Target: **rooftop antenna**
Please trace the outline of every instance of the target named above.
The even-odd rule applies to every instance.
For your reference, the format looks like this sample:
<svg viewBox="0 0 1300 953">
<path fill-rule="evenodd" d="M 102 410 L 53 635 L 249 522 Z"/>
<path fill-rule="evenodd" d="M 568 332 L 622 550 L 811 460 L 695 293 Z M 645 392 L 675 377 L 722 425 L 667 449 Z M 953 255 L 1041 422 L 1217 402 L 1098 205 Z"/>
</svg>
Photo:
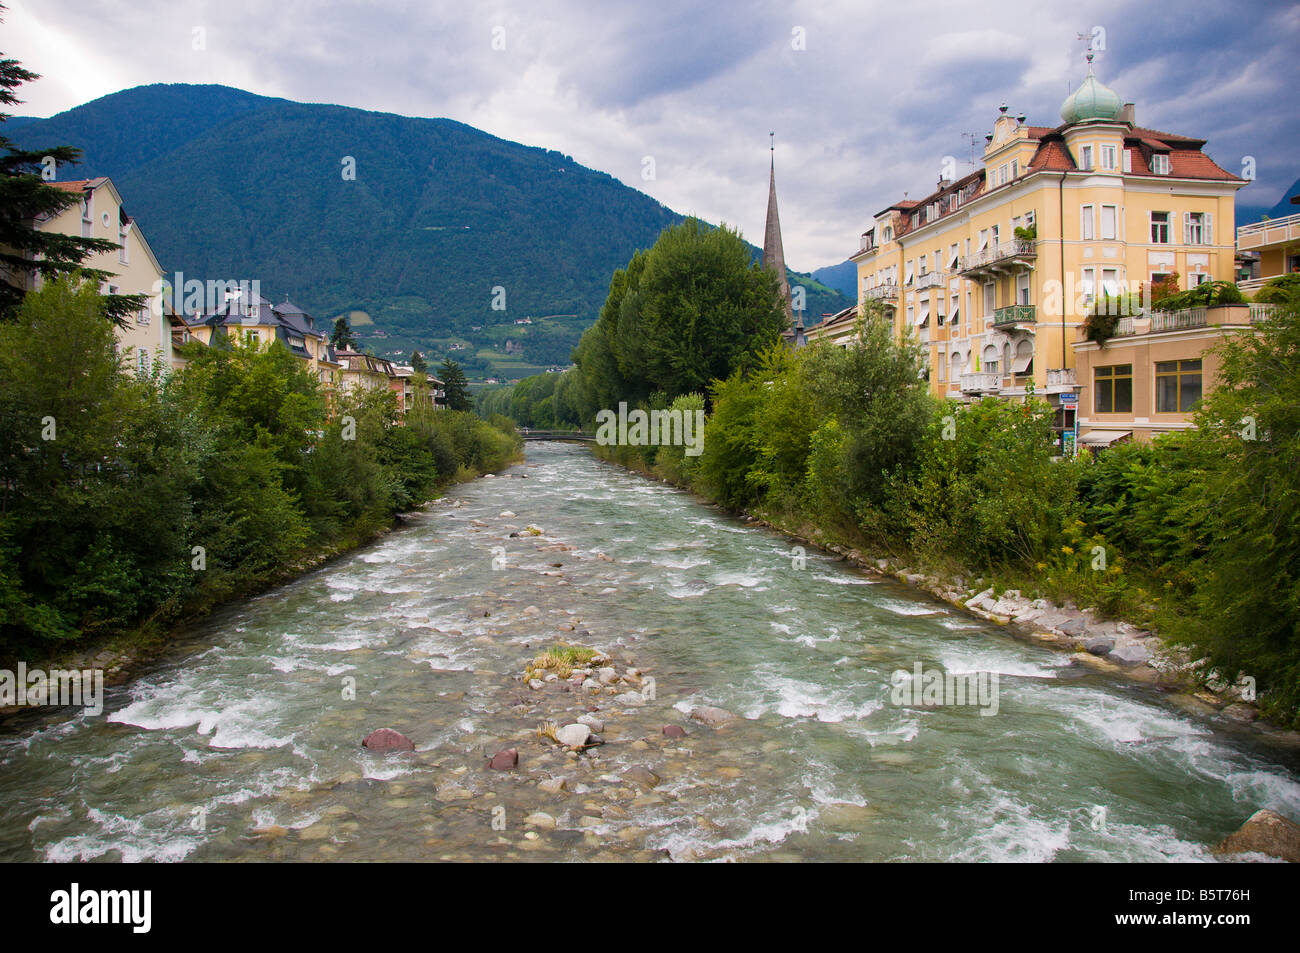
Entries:
<svg viewBox="0 0 1300 953">
<path fill-rule="evenodd" d="M 975 165 L 975 155 L 977 136 L 978 135 L 974 133 L 965 132 L 961 134 L 963 139 L 968 141 L 970 147 L 968 163 L 968 171 L 974 171 Z"/>
</svg>

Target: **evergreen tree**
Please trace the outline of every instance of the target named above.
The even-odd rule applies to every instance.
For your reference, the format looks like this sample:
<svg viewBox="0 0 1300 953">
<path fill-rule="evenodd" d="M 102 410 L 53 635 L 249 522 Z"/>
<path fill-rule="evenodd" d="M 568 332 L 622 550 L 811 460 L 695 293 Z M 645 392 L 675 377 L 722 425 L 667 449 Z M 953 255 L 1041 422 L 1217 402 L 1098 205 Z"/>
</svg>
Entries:
<svg viewBox="0 0 1300 953">
<path fill-rule="evenodd" d="M 355 350 L 357 345 L 355 333 L 351 328 L 346 316 L 340 316 L 336 320 L 330 339 L 332 346 L 337 350 Z"/>
<path fill-rule="evenodd" d="M 453 410 L 469 410 L 472 406 L 468 391 L 468 383 L 463 371 L 457 363 L 448 358 L 439 368 L 437 376 L 443 381 L 446 406 Z"/>
<path fill-rule="evenodd" d="M 0 263 L 18 283 L 0 282 L 0 319 L 12 319 L 23 296 L 27 282 L 36 274 L 47 282 L 79 270 L 97 283 L 110 279 L 112 272 L 82 266 L 90 255 L 118 249 L 117 242 L 41 231 L 34 227 L 34 221 L 52 216 L 79 202 L 78 194 L 57 188 L 46 181 L 42 174 L 52 175 L 59 165 L 75 164 L 81 158 L 81 151 L 68 145 L 32 150 L 15 148 L 7 138 L 0 136 L 0 245 Z M 13 92 L 19 85 L 40 78 L 11 58 L 0 58 L 0 106 L 7 107 L 21 102 Z M 127 315 L 135 313 L 148 302 L 148 295 L 105 295 L 104 314 L 120 326 L 125 325 Z M 11 114 L 0 112 L 0 124 L 9 118 Z"/>
<path fill-rule="evenodd" d="M 410 357 L 410 364 L 414 372 L 421 374 L 427 373 L 427 364 L 422 354 L 418 350 L 414 350 Z"/>
</svg>

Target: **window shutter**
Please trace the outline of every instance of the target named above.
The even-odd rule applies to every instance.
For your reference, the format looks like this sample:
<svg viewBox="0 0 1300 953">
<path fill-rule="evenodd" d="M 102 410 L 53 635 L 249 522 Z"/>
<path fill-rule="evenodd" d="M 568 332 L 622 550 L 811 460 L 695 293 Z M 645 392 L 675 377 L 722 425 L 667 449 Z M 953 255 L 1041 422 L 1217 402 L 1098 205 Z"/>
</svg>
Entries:
<svg viewBox="0 0 1300 953">
<path fill-rule="evenodd" d="M 1202 239 L 1204 244 L 1209 245 L 1214 245 L 1213 230 L 1213 224 L 1212 213 L 1206 212 L 1203 217 L 1203 230 Z"/>
<path fill-rule="evenodd" d="M 1184 238 L 1183 245 L 1191 245 L 1191 212 L 1184 212 L 1183 220 L 1184 228 Z"/>
</svg>

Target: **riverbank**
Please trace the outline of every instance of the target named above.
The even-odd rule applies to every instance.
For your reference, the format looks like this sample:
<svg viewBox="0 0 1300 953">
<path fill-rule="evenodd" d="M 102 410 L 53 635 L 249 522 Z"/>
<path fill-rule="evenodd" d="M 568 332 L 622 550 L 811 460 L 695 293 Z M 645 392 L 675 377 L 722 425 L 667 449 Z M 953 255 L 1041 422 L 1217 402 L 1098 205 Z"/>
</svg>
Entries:
<svg viewBox="0 0 1300 953">
<path fill-rule="evenodd" d="M 143 668 L 165 656 L 180 631 L 204 619 L 221 607 L 261 595 L 327 566 L 337 560 L 377 542 L 404 525 L 412 514 L 394 513 L 390 522 L 382 527 L 346 534 L 343 539 L 305 555 L 279 571 L 242 586 L 216 599 L 202 601 L 198 607 L 187 609 L 164 627 L 148 621 L 129 631 L 105 635 L 64 651 L 33 659 L 23 659 L 29 670 L 103 670 L 105 686 L 121 685 L 129 681 Z M 440 489 L 436 495 L 423 502 L 417 511 L 436 503 L 450 487 L 480 479 L 489 472 L 496 473 L 523 462 L 522 450 L 495 470 L 483 472 L 461 466 L 453 480 Z M 0 706 L 0 730 L 8 719 L 34 710 L 29 706 Z M 16 659 L 4 662 L 12 666 Z"/>
<path fill-rule="evenodd" d="M 838 539 L 825 528 L 781 514 L 729 509 L 701 494 L 698 489 L 645 463 L 640 454 L 592 445 L 592 453 L 599 459 L 687 492 L 694 498 L 757 525 L 767 527 L 797 542 L 830 553 L 871 574 L 891 578 L 922 591 L 968 614 L 1002 626 L 1015 637 L 1070 654 L 1073 662 L 1116 677 L 1155 687 L 1170 694 L 1171 701 L 1180 709 L 1205 718 L 1222 717 L 1238 727 L 1250 729 L 1280 745 L 1300 751 L 1300 732 L 1270 722 L 1247 696 L 1244 684 L 1231 685 L 1206 674 L 1207 660 L 1193 658 L 1185 646 L 1167 644 L 1154 630 L 1069 602 L 1060 605 L 1043 598 L 1029 598 L 1016 590 L 973 571 L 943 573 L 918 569 L 906 555 L 867 551 L 865 546 Z"/>
</svg>

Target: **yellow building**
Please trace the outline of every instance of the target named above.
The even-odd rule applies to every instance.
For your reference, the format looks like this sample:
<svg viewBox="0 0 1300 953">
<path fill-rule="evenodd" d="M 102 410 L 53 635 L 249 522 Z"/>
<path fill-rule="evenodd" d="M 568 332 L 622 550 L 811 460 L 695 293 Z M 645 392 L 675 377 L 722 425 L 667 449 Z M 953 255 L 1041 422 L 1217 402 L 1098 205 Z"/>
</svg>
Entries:
<svg viewBox="0 0 1300 953">
<path fill-rule="evenodd" d="M 86 238 L 107 239 L 120 245 L 116 251 L 92 254 L 84 262 L 85 266 L 111 273 L 113 277 L 101 283 L 101 294 L 142 295 L 149 295 L 149 303 L 127 319 L 127 326 L 117 330 L 117 347 L 124 366 L 136 373 L 149 373 L 159 362 L 164 369 L 172 366 L 172 326 L 163 309 L 162 288 L 163 271 L 138 226 L 124 209 L 121 197 L 109 178 L 101 177 L 87 180 L 49 183 L 54 187 L 77 194 L 80 202 L 35 223 L 39 230 Z M 32 276 L 32 288 L 39 280 L 39 276 Z"/>
<path fill-rule="evenodd" d="M 313 317 L 286 299 L 282 304 L 274 305 L 252 288 L 236 286 L 235 290 L 227 290 L 223 303 L 209 311 L 184 316 L 184 338 L 209 346 L 223 339 L 237 339 L 243 343 L 264 346 L 278 340 L 296 357 L 308 364 L 312 373 L 327 390 L 340 384 L 342 368 L 325 333 L 316 328 Z"/>
<path fill-rule="evenodd" d="M 1232 280 L 1234 267 L 1234 194 L 1246 181 L 1226 172 L 1201 151 L 1206 141 L 1137 126 L 1134 109 L 1096 79 L 1090 63 L 1085 81 L 1063 104 L 1058 127 L 1031 126 L 1002 107 L 984 149 L 982 166 L 964 177 L 940 180 L 934 192 L 920 199 L 899 201 L 878 213 L 855 254 L 861 298 L 885 304 L 900 336 L 913 335 L 924 345 L 929 385 L 937 395 L 968 400 L 992 394 L 1021 399 L 1030 389 L 1060 409 L 1060 394 L 1078 394 L 1072 343 L 1097 294 L 1139 290 L 1143 284 L 1177 272 L 1183 289 L 1207 280 Z M 1057 429 L 1074 426 L 1069 406 L 1057 412 Z M 834 328 L 809 330 L 810 341 Z"/>
</svg>

